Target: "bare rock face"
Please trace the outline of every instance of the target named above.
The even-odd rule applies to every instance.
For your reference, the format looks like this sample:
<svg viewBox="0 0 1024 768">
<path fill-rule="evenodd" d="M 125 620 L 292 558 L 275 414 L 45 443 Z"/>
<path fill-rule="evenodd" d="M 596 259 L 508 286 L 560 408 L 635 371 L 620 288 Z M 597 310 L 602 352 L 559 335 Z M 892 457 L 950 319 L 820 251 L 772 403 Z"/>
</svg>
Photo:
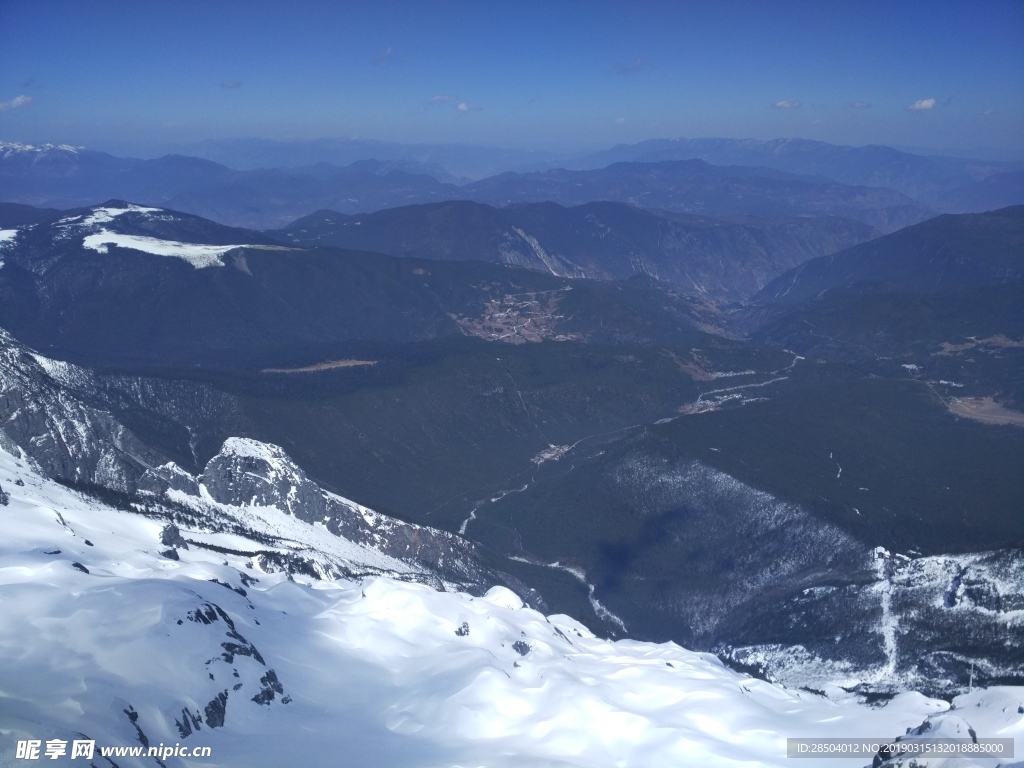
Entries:
<svg viewBox="0 0 1024 768">
<path fill-rule="evenodd" d="M 178 527 L 173 522 L 163 527 L 161 534 L 161 544 L 174 548 L 189 549 L 188 543 L 182 536 Z"/>
<path fill-rule="evenodd" d="M 233 418 L 237 407 L 232 398 L 207 386 L 134 376 L 98 375 L 90 369 L 37 354 L 0 328 L 0 448 L 36 462 L 46 475 L 62 482 L 94 486 L 129 494 L 145 489 L 140 484 L 149 470 L 169 463 L 172 457 L 165 454 L 166 446 L 158 448 L 128 425 L 142 424 L 144 429 L 156 425 L 181 457 L 191 457 L 195 462 L 196 436 L 200 426 L 219 416 Z M 187 493 L 198 493 L 194 478 L 183 472 L 170 486 Z"/>
<path fill-rule="evenodd" d="M 86 369 L 33 354 L 0 329 L 0 423 L 7 439 L 20 447 L 52 477 L 61 481 L 90 484 L 121 491 L 130 491 L 149 466 L 167 460 L 143 443 L 108 412 L 90 405 L 87 398 L 75 395 L 96 387 L 94 375 Z"/>
<path fill-rule="evenodd" d="M 172 462 L 159 466 L 148 471 L 140 478 L 137 486 L 139 491 L 154 493 L 162 493 L 168 490 L 181 492 L 191 496 L 198 496 L 200 492 L 196 477 L 192 475 Z"/>
</svg>

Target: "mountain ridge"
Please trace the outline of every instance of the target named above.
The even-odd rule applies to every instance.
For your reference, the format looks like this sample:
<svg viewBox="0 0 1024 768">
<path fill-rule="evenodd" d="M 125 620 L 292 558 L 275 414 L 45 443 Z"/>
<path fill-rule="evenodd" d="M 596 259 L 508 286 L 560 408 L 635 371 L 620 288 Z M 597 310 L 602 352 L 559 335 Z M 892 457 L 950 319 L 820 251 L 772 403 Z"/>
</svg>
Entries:
<svg viewBox="0 0 1024 768">
<path fill-rule="evenodd" d="M 953 287 L 964 288 L 985 284 L 1024 282 L 1024 205 L 978 214 L 946 214 L 904 230 L 841 252 L 808 261 L 776 279 L 754 297 L 754 301 L 773 301 L 800 302 L 832 288 L 872 281 L 906 290 L 936 290 Z"/>
<path fill-rule="evenodd" d="M 775 139 L 771 140 L 702 138 L 680 139 L 653 139 L 635 144 L 620 144 L 608 150 L 578 159 L 574 167 L 591 167 L 626 160 L 700 159 L 717 164 L 762 165 L 795 173 L 821 176 L 847 184 L 888 187 L 933 205 L 954 188 L 980 181 L 994 173 L 1020 171 L 1024 161 L 988 161 L 948 156 L 925 155 L 898 150 L 884 145 L 845 146 L 804 139 Z M 1008 202 L 1024 203 L 1020 186 L 1015 188 L 1018 200 Z M 958 205 L 943 212 L 971 212 Z"/>
<path fill-rule="evenodd" d="M 622 203 L 590 203 L 569 208 L 553 203 L 522 203 L 502 208 L 464 200 L 391 209 L 369 214 L 348 215 L 321 210 L 271 234 L 290 245 L 322 245 L 369 250 L 397 256 L 447 260 L 479 259 L 574 277 L 621 280 L 636 274 L 648 274 L 685 294 L 732 302 L 750 296 L 772 277 L 814 255 L 830 253 L 878 235 L 865 224 L 836 218 L 806 217 L 780 220 L 724 219 L 641 209 Z"/>
</svg>

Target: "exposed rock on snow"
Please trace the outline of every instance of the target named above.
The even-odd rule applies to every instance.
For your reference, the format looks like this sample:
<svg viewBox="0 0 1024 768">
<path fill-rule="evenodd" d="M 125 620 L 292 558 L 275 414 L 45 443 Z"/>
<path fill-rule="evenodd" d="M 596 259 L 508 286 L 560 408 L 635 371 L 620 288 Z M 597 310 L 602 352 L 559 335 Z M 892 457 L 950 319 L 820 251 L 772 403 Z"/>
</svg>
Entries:
<svg viewBox="0 0 1024 768">
<path fill-rule="evenodd" d="M 66 481 L 91 484 L 122 491 L 130 490 L 148 467 L 167 460 L 139 440 L 110 414 L 76 398 L 69 389 L 75 386 L 89 386 L 92 374 L 73 365 L 34 355 L 12 339 L 5 331 L 0 330 L 0 429 L 10 441 L 19 446 L 51 476 Z"/>
</svg>

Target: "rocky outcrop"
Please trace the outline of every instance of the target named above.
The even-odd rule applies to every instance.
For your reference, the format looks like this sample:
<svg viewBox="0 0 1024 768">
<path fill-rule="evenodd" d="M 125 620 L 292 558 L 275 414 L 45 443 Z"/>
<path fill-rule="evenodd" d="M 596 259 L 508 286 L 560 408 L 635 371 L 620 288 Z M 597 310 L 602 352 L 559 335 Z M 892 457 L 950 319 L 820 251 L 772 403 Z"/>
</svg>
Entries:
<svg viewBox="0 0 1024 768">
<path fill-rule="evenodd" d="M 187 541 L 183 538 L 179 529 L 173 522 L 164 527 L 161 533 L 161 544 L 174 548 L 189 549 Z"/>
<path fill-rule="evenodd" d="M 89 369 L 38 355 L 0 328 L 0 446 L 12 453 L 22 453 L 36 462 L 48 476 L 66 482 L 90 485 L 133 494 L 147 471 L 177 457 L 179 461 L 196 460 L 202 427 L 218 420 L 222 423 L 238 421 L 238 408 L 233 397 L 201 384 L 135 376 L 99 375 Z M 184 474 L 180 480 L 183 491 L 196 492 Z M 159 446 L 136 430 L 141 426 L 144 435 L 160 434 Z"/>
<path fill-rule="evenodd" d="M 119 491 L 133 491 L 136 482 L 149 467 L 163 463 L 167 459 L 143 443 L 109 412 L 75 396 L 73 390 L 76 386 L 87 389 L 93 382 L 92 373 L 77 367 L 33 354 L 0 329 L 0 429 L 51 477 L 62 481 L 95 485 Z"/>
<path fill-rule="evenodd" d="M 292 461 L 280 447 L 246 438 L 228 438 L 218 454 L 208 461 L 201 474 L 194 477 L 173 463 L 150 469 L 140 480 L 139 487 L 151 493 L 169 494 L 176 498 L 188 497 L 231 508 L 272 508 L 311 525 L 321 526 L 334 535 L 392 558 L 414 564 L 437 574 L 445 581 L 472 583 L 479 580 L 482 570 L 474 546 L 455 534 L 390 518 L 323 489 Z"/>
</svg>

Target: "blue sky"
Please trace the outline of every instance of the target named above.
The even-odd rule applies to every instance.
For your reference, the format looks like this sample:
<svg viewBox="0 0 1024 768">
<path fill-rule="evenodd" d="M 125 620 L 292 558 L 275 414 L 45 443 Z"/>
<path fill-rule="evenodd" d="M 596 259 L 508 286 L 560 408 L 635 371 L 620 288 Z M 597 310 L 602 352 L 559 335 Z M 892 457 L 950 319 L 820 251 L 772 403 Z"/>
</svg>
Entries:
<svg viewBox="0 0 1024 768">
<path fill-rule="evenodd" d="M 67 142 L 113 151 L 154 152 L 178 142 L 249 136 L 280 138 L 353 137 L 406 142 L 451 142 L 582 150 L 657 137 L 804 137 L 839 143 L 951 148 L 990 148 L 1024 156 L 1024 1 L 943 2 L 822 0 L 813 2 L 469 2 L 189 2 L 0 0 L 0 140 Z"/>
</svg>

